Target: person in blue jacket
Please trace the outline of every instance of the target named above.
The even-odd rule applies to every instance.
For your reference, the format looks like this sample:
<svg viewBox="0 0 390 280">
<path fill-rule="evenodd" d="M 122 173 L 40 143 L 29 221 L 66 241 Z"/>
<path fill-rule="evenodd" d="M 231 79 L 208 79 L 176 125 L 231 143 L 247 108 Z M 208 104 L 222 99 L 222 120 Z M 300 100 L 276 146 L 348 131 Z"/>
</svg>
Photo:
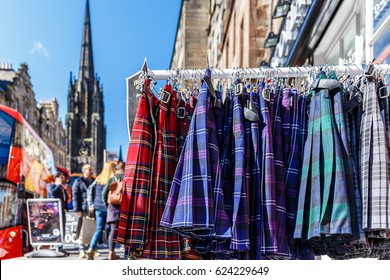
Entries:
<svg viewBox="0 0 390 280">
<path fill-rule="evenodd" d="M 65 229 L 65 213 L 68 209 L 68 203 L 67 205 L 68 196 L 65 188 L 66 186 L 66 178 L 67 178 L 65 173 L 61 171 L 60 171 L 55 174 L 55 182 L 51 183 L 47 186 L 47 190 L 48 198 L 55 198 L 60 199 L 61 206 L 62 212 L 62 224 L 63 226 L 62 231 L 64 237 Z"/>
<path fill-rule="evenodd" d="M 72 186 L 72 193 L 73 211 L 76 212 L 80 219 L 81 217 L 87 215 L 88 211 L 87 194 L 89 186 L 93 183 L 93 170 L 91 164 L 85 164 L 82 168 L 82 176 L 75 180 Z M 86 244 L 79 244 L 79 258 L 86 258 Z"/>
</svg>

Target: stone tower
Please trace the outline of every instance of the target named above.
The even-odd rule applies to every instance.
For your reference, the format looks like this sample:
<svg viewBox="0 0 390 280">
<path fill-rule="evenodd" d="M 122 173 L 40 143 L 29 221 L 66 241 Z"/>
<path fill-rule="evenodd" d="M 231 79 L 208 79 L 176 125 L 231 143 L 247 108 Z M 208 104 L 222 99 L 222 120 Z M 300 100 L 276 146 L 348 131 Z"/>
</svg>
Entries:
<svg viewBox="0 0 390 280">
<path fill-rule="evenodd" d="M 106 147 L 106 129 L 104 123 L 103 87 L 100 83 L 100 78 L 94 72 L 90 15 L 89 0 L 87 0 L 84 21 L 82 42 L 79 71 L 78 79 L 76 81 L 71 72 L 68 90 L 68 112 L 66 117 L 67 141 L 67 168 L 73 173 L 80 173 L 82 165 L 88 163 L 92 165 L 95 175 L 101 172 L 103 165 L 104 151 Z"/>
</svg>

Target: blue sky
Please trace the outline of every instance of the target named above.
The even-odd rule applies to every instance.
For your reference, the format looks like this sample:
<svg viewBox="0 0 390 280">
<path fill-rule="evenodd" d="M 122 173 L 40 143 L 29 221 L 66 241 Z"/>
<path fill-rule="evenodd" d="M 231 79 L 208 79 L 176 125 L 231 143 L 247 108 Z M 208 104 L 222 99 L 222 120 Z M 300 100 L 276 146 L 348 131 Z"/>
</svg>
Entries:
<svg viewBox="0 0 390 280">
<path fill-rule="evenodd" d="M 123 156 L 127 156 L 128 141 L 126 112 L 126 78 L 139 70 L 146 56 L 150 69 L 169 69 L 181 4 L 181 0 L 137 0 L 90 0 L 93 50 L 95 71 L 100 77 L 104 88 L 105 120 L 107 128 L 107 150 L 117 151 L 122 144 Z M 67 94 L 70 71 L 77 78 L 79 67 L 83 24 L 86 0 L 0 0 L 0 62 L 11 63 L 16 71 L 22 62 L 27 63 L 37 101 L 51 99 L 56 97 L 60 105 L 60 116 L 64 123 L 67 110 Z"/>
</svg>

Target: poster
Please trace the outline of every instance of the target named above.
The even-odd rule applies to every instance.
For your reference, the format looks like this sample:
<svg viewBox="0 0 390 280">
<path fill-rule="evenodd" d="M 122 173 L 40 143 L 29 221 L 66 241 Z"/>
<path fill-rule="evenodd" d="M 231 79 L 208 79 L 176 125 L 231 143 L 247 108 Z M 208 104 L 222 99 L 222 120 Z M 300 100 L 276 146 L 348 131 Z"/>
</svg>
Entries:
<svg viewBox="0 0 390 280">
<path fill-rule="evenodd" d="M 63 247 L 67 249 L 70 248 L 78 248 L 79 243 L 76 240 L 76 234 L 79 217 L 76 212 L 66 212 L 65 234 Z"/>
<path fill-rule="evenodd" d="M 28 215 L 29 231 L 30 241 L 33 246 L 40 245 L 61 245 L 63 241 L 62 231 L 63 233 L 62 224 L 62 213 L 61 204 L 59 199 L 27 199 L 27 209 Z"/>
</svg>

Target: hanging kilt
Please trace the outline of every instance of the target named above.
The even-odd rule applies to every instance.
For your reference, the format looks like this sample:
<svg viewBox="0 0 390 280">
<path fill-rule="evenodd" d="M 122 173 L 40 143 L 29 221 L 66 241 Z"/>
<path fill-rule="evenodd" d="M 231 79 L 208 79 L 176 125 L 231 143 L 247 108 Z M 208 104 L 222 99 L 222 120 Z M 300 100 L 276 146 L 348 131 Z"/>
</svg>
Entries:
<svg viewBox="0 0 390 280">
<path fill-rule="evenodd" d="M 275 168 L 273 149 L 272 130 L 272 123 L 268 106 L 272 104 L 263 98 L 263 91 L 265 86 L 264 82 L 261 82 L 258 91 L 260 107 L 262 118 L 262 127 L 261 131 L 262 139 L 262 177 L 261 181 L 262 201 L 263 210 L 262 211 L 263 242 L 262 246 L 262 254 L 266 256 L 274 256 L 278 253 L 277 240 L 277 231 L 276 208 L 276 191 Z M 270 101 L 274 98 L 271 95 Z"/>
<path fill-rule="evenodd" d="M 196 238 L 208 238 L 212 237 L 227 238 L 231 237 L 230 223 L 224 208 L 224 201 L 222 189 L 221 173 L 214 115 L 212 110 L 210 110 L 210 94 L 205 83 L 203 83 L 201 91 L 187 137 L 175 173 L 174 178 L 161 221 L 161 225 L 172 229 L 185 235 L 190 235 Z"/>
<path fill-rule="evenodd" d="M 361 90 L 364 94 L 363 99 L 363 115 L 362 115 L 360 136 L 361 138 L 361 174 L 362 192 L 363 214 L 363 228 L 367 231 L 372 231 L 389 230 L 390 226 L 390 195 L 389 191 L 390 179 L 388 175 L 388 147 L 386 143 L 386 129 L 380 111 L 376 89 L 374 81 L 366 79 L 362 85 Z M 378 231 L 379 237 L 381 235 Z"/>
<path fill-rule="evenodd" d="M 119 219 L 116 227 L 117 231 L 115 235 L 116 241 L 125 245 L 133 255 L 141 255 L 147 241 L 148 231 L 148 225 L 150 214 L 149 209 L 151 186 L 153 160 L 155 148 L 155 140 L 156 132 L 154 112 L 158 101 L 149 89 L 150 81 L 146 79 L 144 83 L 144 90 L 141 94 L 137 111 L 135 118 L 127 155 L 123 185 L 122 200 Z"/>
<path fill-rule="evenodd" d="M 316 240 L 320 250 L 324 248 L 319 240 L 326 242 L 334 238 L 334 235 L 351 236 L 353 231 L 347 184 L 345 165 L 343 150 L 343 146 L 340 134 L 335 121 L 333 103 L 335 90 L 331 91 L 327 89 L 316 89 L 311 98 L 308 137 L 305 146 L 300 190 L 298 202 L 298 208 L 294 238 L 305 240 Z M 318 79 L 326 78 L 325 73 L 319 72 Z"/>
<path fill-rule="evenodd" d="M 277 223 L 276 227 L 277 241 L 277 257 L 283 257 L 288 258 L 290 254 L 288 246 L 288 238 L 286 230 L 286 192 L 284 178 L 284 165 L 283 152 L 285 145 L 284 145 L 282 116 L 282 110 L 283 92 L 281 88 L 278 88 L 275 97 L 275 115 L 273 125 L 273 148 L 275 168 L 275 175 L 276 197 L 276 219 Z"/>
<path fill-rule="evenodd" d="M 244 123 L 243 108 L 241 103 L 243 96 L 239 96 L 235 95 L 233 99 L 233 140 L 232 145 L 233 177 L 233 202 L 232 227 L 231 250 L 246 251 L 250 250 L 249 233 L 249 210 L 247 202 L 247 192 L 245 168 L 245 136 Z"/>
<path fill-rule="evenodd" d="M 262 117 L 260 113 L 260 122 L 251 122 L 251 140 L 252 146 L 250 150 L 251 154 L 251 181 L 249 189 L 250 197 L 249 203 L 250 211 L 250 245 L 251 243 L 250 255 L 251 259 L 255 259 L 259 260 L 262 258 L 263 238 L 263 229 L 262 218 L 263 214 L 262 199 L 262 190 L 261 186 L 262 178 L 262 152 L 260 128 Z M 258 112 L 260 112 L 259 97 L 258 92 L 252 91 L 250 94 L 250 100 L 254 105 Z"/>
<path fill-rule="evenodd" d="M 165 91 L 171 94 L 170 98 L 166 102 L 162 99 L 160 99 L 157 123 L 157 142 L 154 160 L 152 188 L 150 199 L 150 217 L 147 243 L 144 250 L 143 257 L 157 259 L 181 259 L 180 242 L 179 235 L 166 228 L 160 226 L 160 222 L 167 199 L 174 174 L 177 158 L 176 154 L 177 104 L 176 93 L 169 84 L 164 87 Z"/>
</svg>

